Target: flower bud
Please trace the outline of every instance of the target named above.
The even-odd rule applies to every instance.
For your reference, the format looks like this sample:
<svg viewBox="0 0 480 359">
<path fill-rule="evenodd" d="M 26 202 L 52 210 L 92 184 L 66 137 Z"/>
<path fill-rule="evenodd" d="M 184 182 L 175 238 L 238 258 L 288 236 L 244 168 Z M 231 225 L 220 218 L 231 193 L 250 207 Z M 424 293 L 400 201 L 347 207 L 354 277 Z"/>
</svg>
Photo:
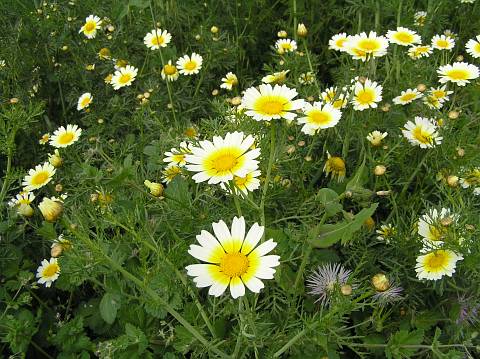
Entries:
<svg viewBox="0 0 480 359">
<path fill-rule="evenodd" d="M 63 205 L 62 201 L 57 198 L 53 197 L 52 198 L 44 197 L 42 201 L 38 206 L 45 220 L 49 222 L 53 222 L 57 220 L 61 216 L 63 212 Z"/>
<path fill-rule="evenodd" d="M 279 32 L 278 30 L 277 36 L 280 38 L 286 38 L 288 35 L 286 31 L 284 30 L 280 30 Z"/>
<path fill-rule="evenodd" d="M 459 112 L 454 110 L 452 112 L 451 110 L 448 114 L 448 117 L 451 119 L 457 119 L 459 116 Z"/>
<path fill-rule="evenodd" d="M 212 34 L 217 34 L 219 30 L 217 26 L 212 26 L 210 30 Z"/>
<path fill-rule="evenodd" d="M 62 192 L 63 190 L 63 186 L 60 184 L 56 184 L 55 189 L 56 192 Z"/>
<path fill-rule="evenodd" d="M 63 163 L 63 160 L 60 155 L 58 150 L 55 150 L 53 154 L 49 154 L 48 156 L 49 162 L 52 166 L 56 168 L 60 167 Z"/>
<path fill-rule="evenodd" d="M 374 173 L 376 176 L 380 176 L 384 175 L 386 171 L 386 167 L 382 165 L 377 165 L 374 169 Z"/>
<path fill-rule="evenodd" d="M 30 217 L 34 214 L 34 210 L 33 209 L 29 204 L 22 203 L 18 206 L 17 213 L 25 217 Z"/>
<path fill-rule="evenodd" d="M 156 197 L 160 197 L 163 193 L 164 188 L 162 184 L 153 182 L 148 181 L 150 180 L 146 180 L 145 179 L 144 184 L 150 190 L 150 194 Z"/>
<path fill-rule="evenodd" d="M 459 179 L 458 176 L 453 175 L 449 175 L 447 178 L 447 183 L 450 187 L 454 188 L 458 186 Z"/>
<path fill-rule="evenodd" d="M 308 33 L 308 31 L 306 27 L 303 23 L 299 23 L 297 29 L 297 35 L 300 37 L 306 37 Z"/>
<path fill-rule="evenodd" d="M 60 256 L 62 254 L 63 250 L 63 246 L 59 243 L 55 243 L 52 245 L 51 252 L 51 257 L 56 258 Z"/>
<path fill-rule="evenodd" d="M 376 291 L 380 292 L 384 292 L 390 288 L 390 283 L 386 275 L 382 273 L 379 273 L 373 276 L 371 281 Z"/>
<path fill-rule="evenodd" d="M 427 88 L 425 84 L 418 84 L 417 86 L 417 90 L 421 92 L 424 92 L 426 89 Z"/>
<path fill-rule="evenodd" d="M 352 294 L 352 286 L 348 284 L 345 284 L 340 287 L 340 289 L 341 293 L 345 296 L 348 296 Z"/>
</svg>

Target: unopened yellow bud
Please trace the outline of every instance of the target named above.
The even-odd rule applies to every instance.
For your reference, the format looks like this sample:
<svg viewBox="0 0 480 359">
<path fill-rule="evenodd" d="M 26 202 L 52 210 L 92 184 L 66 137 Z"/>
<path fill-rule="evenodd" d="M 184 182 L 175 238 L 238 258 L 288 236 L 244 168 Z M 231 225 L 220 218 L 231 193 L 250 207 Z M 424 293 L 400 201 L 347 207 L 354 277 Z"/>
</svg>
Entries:
<svg viewBox="0 0 480 359">
<path fill-rule="evenodd" d="M 44 197 L 42 201 L 38 206 L 45 220 L 49 222 L 53 222 L 57 220 L 61 216 L 63 212 L 63 203 L 58 199 L 54 197 L 50 198 Z"/>
<path fill-rule="evenodd" d="M 149 180 L 145 180 L 144 183 L 144 185 L 148 188 L 149 188 L 151 195 L 155 196 L 156 197 L 160 197 L 163 193 L 164 188 L 162 184 L 154 182 L 150 182 Z"/>
<path fill-rule="evenodd" d="M 379 273 L 373 276 L 371 281 L 376 291 L 383 292 L 389 289 L 390 287 L 390 283 L 386 275 L 382 273 Z"/>
</svg>

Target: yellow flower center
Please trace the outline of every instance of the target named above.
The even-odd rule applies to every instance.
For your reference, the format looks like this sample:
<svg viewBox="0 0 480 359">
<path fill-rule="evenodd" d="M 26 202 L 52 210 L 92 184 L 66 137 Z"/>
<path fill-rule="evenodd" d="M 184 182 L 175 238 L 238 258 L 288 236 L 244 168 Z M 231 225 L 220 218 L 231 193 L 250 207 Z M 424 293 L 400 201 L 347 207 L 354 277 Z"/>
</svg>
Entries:
<svg viewBox="0 0 480 359">
<path fill-rule="evenodd" d="M 418 141 L 423 144 L 428 144 L 432 143 L 432 135 L 427 132 L 423 131 L 423 128 L 421 127 L 417 127 L 412 130 L 412 134 L 414 138 Z"/>
<path fill-rule="evenodd" d="M 424 263 L 425 269 L 429 272 L 435 272 L 443 269 L 447 266 L 449 261 L 449 257 L 448 253 L 442 250 L 439 250 L 430 254 L 429 254 L 425 261 L 425 265 Z"/>
<path fill-rule="evenodd" d="M 232 170 L 236 165 L 237 163 L 237 158 L 231 153 L 223 153 L 218 156 L 214 158 L 211 160 L 212 168 L 216 170 L 218 172 L 223 172 Z"/>
<path fill-rule="evenodd" d="M 448 72 L 447 75 L 449 77 L 452 79 L 457 80 L 465 80 L 469 78 L 469 72 L 463 69 L 455 69 Z"/>
<path fill-rule="evenodd" d="M 197 63 L 195 61 L 191 60 L 187 62 L 186 62 L 184 66 L 184 68 L 187 70 L 191 70 L 189 71 L 196 69 L 197 65 Z"/>
<path fill-rule="evenodd" d="M 308 116 L 313 123 L 319 125 L 325 125 L 331 122 L 332 117 L 329 113 L 322 111 L 316 110 L 312 110 L 308 115 Z"/>
<path fill-rule="evenodd" d="M 176 163 L 183 163 L 185 160 L 185 154 L 174 154 L 172 157 L 173 162 Z"/>
<path fill-rule="evenodd" d="M 358 46 L 360 50 L 362 50 L 366 52 L 373 52 L 379 49 L 381 47 L 380 46 L 379 42 L 375 39 L 363 39 L 358 42 Z"/>
<path fill-rule="evenodd" d="M 49 177 L 49 173 L 46 171 L 41 171 L 43 172 L 39 172 L 32 177 L 31 182 L 34 185 L 39 185 L 43 184 L 47 181 Z"/>
<path fill-rule="evenodd" d="M 449 46 L 449 42 L 448 41 L 443 39 L 439 39 L 438 41 L 437 39 L 437 47 L 443 48 L 447 48 Z"/>
<path fill-rule="evenodd" d="M 284 112 L 285 108 L 286 99 L 276 96 L 263 96 L 258 98 L 256 102 L 253 107 L 258 112 L 265 115 L 280 115 Z"/>
<path fill-rule="evenodd" d="M 162 45 L 165 41 L 163 37 L 163 36 L 158 35 L 153 37 L 152 36 L 151 44 L 155 46 L 157 46 Z"/>
<path fill-rule="evenodd" d="M 344 172 L 345 172 L 345 163 L 342 158 L 338 157 L 330 157 L 327 161 L 327 167 L 332 173 L 336 174 L 340 174 Z"/>
<path fill-rule="evenodd" d="M 172 65 L 168 64 L 167 63 L 164 67 L 164 74 L 167 75 L 174 75 L 177 71 L 176 67 Z"/>
<path fill-rule="evenodd" d="M 85 107 L 90 104 L 91 100 L 89 97 L 84 98 L 81 102 L 81 106 L 84 107 Z"/>
<path fill-rule="evenodd" d="M 235 183 L 237 187 L 241 188 L 245 187 L 245 186 L 248 181 L 249 177 L 248 175 L 244 177 L 240 177 L 236 176 L 234 178 Z"/>
<path fill-rule="evenodd" d="M 361 89 L 357 95 L 357 101 L 361 104 L 369 104 L 373 102 L 374 98 L 374 91 L 371 89 L 363 89 L 362 91 Z"/>
<path fill-rule="evenodd" d="M 340 109 L 344 104 L 345 100 L 343 99 L 337 99 L 337 100 L 333 102 L 333 107 L 337 109 Z"/>
<path fill-rule="evenodd" d="M 127 73 L 123 74 L 122 74 L 119 79 L 119 83 L 121 84 L 125 84 L 129 82 L 132 78 L 131 74 Z"/>
<path fill-rule="evenodd" d="M 228 253 L 221 259 L 220 264 L 220 269 L 226 276 L 231 277 L 238 277 L 246 273 L 248 269 L 249 265 L 249 260 L 244 254 L 240 253 Z"/>
<path fill-rule="evenodd" d="M 407 93 L 401 96 L 401 100 L 407 102 L 412 100 L 415 99 L 416 95 L 415 93 Z"/>
<path fill-rule="evenodd" d="M 58 143 L 64 145 L 69 143 L 73 140 L 74 136 L 75 135 L 71 132 L 67 132 L 59 136 L 58 141 Z"/>
<path fill-rule="evenodd" d="M 43 271 L 42 276 L 45 277 L 51 277 L 55 275 L 59 270 L 60 269 L 58 265 L 59 264 L 54 263 L 53 264 L 49 264 Z"/>
<path fill-rule="evenodd" d="M 281 46 L 282 49 L 288 51 L 292 51 L 292 45 L 289 43 L 282 43 Z"/>
<path fill-rule="evenodd" d="M 446 92 L 442 90 L 436 90 L 432 92 L 432 95 L 438 99 L 444 98 L 446 96 Z"/>
<path fill-rule="evenodd" d="M 91 32 L 95 30 L 96 28 L 96 23 L 92 21 L 90 21 L 85 24 L 85 32 Z"/>
<path fill-rule="evenodd" d="M 394 37 L 400 42 L 405 43 L 411 43 L 413 40 L 413 35 L 409 33 L 405 32 L 397 32 Z"/>
<path fill-rule="evenodd" d="M 474 52 L 478 54 L 479 52 L 480 54 L 480 42 L 477 42 L 474 46 L 473 48 Z"/>
<path fill-rule="evenodd" d="M 431 238 L 430 239 L 434 241 L 438 241 L 442 239 L 445 231 L 433 225 L 430 225 L 429 228 L 431 236 Z"/>
<path fill-rule="evenodd" d="M 340 48 L 343 48 L 345 43 L 347 39 L 345 38 L 341 38 L 342 39 L 338 39 L 336 42 L 336 46 Z"/>
</svg>

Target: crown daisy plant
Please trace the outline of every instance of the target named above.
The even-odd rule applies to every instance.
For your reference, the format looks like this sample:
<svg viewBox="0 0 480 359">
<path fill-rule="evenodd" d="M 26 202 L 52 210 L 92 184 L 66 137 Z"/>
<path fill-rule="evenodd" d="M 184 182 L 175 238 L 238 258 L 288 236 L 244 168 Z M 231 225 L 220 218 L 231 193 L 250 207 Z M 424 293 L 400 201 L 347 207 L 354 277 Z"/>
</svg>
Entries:
<svg viewBox="0 0 480 359">
<path fill-rule="evenodd" d="M 349 37 L 345 45 L 347 53 L 351 55 L 353 59 L 360 60 L 364 62 L 370 59 L 377 57 L 381 57 L 386 55 L 389 44 L 389 42 L 387 38 L 383 36 L 378 36 L 375 31 L 371 31 L 368 35 L 364 32 L 360 34 L 354 35 Z"/>
<path fill-rule="evenodd" d="M 480 58 L 480 35 L 477 35 L 476 38 L 468 40 L 468 41 L 466 44 L 466 50 L 468 54 L 474 58 Z"/>
<path fill-rule="evenodd" d="M 291 89 L 285 85 L 276 85 L 273 87 L 269 84 L 261 84 L 258 89 L 254 87 L 249 88 L 246 90 L 242 99 L 242 105 L 245 110 L 245 114 L 257 121 L 270 121 L 273 119 L 279 119 L 283 118 L 289 121 L 293 121 L 297 115 L 294 111 L 298 110 L 304 107 L 305 102 L 301 99 L 293 100 L 298 94 L 295 89 Z"/>
<path fill-rule="evenodd" d="M 51 146 L 58 148 L 63 148 L 67 147 L 71 145 L 77 141 L 81 135 L 82 129 L 75 125 L 68 124 L 66 128 L 62 126 L 55 131 L 52 136 L 49 142 Z"/>
<path fill-rule="evenodd" d="M 278 54 L 282 54 L 294 52 L 297 50 L 297 44 L 295 40 L 287 39 L 280 39 L 276 41 L 275 46 L 276 50 Z"/>
<path fill-rule="evenodd" d="M 48 261 L 47 259 L 43 259 L 40 266 L 38 267 L 36 275 L 39 284 L 44 284 L 47 288 L 51 287 L 52 283 L 57 280 L 60 274 L 60 267 L 57 258 L 52 258 Z"/>
<path fill-rule="evenodd" d="M 298 117 L 298 123 L 303 126 L 301 130 L 304 134 L 313 135 L 322 129 L 330 128 L 336 126 L 340 119 L 342 114 L 340 110 L 336 109 L 333 105 L 329 103 L 323 104 L 319 102 L 314 102 L 313 105 L 309 103 L 305 103 L 305 105 L 303 108 L 304 117 Z"/>
<path fill-rule="evenodd" d="M 77 104 L 77 110 L 80 111 L 84 109 L 89 107 L 93 100 L 93 97 L 91 93 L 88 92 L 83 94 L 79 97 Z"/>
<path fill-rule="evenodd" d="M 456 84 L 459 86 L 464 86 L 470 82 L 470 80 L 473 80 L 479 77 L 479 69 L 477 66 L 463 62 L 455 62 L 455 63 L 442 66 L 437 70 L 440 78 L 439 81 L 441 83 L 451 82 Z"/>
<path fill-rule="evenodd" d="M 435 35 L 431 40 L 431 44 L 434 49 L 441 50 L 452 50 L 455 45 L 455 41 L 451 36 L 441 35 Z"/>
<path fill-rule="evenodd" d="M 167 47 L 168 43 L 170 43 L 172 37 L 170 33 L 169 34 L 167 30 L 155 29 L 145 35 L 144 40 L 144 44 L 151 50 L 157 50 L 161 48 L 162 47 Z"/>
<path fill-rule="evenodd" d="M 389 30 L 386 35 L 390 43 L 393 43 L 402 46 L 409 46 L 421 43 L 421 37 L 414 31 L 404 27 L 397 27 L 397 30 Z"/>
<path fill-rule="evenodd" d="M 221 79 L 222 83 L 219 88 L 223 88 L 229 91 L 231 91 L 232 90 L 234 86 L 238 85 L 238 80 L 237 76 L 233 73 L 232 72 L 228 72 L 225 76 L 225 77 Z"/>
<path fill-rule="evenodd" d="M 186 155 L 191 153 L 191 151 L 190 147 L 192 146 L 191 144 L 184 141 L 182 141 L 179 146 L 179 149 L 173 148 L 169 151 L 165 152 L 164 155 L 166 156 L 163 160 L 163 162 L 181 167 L 184 167 L 186 164 Z"/>
<path fill-rule="evenodd" d="M 353 105 L 354 110 L 361 111 L 366 109 L 378 107 L 378 102 L 382 101 L 382 86 L 373 81 L 366 79 L 363 83 L 359 81 L 356 82 L 353 88 L 353 97 L 351 101 Z"/>
<path fill-rule="evenodd" d="M 444 138 L 440 137 L 437 131 L 437 125 L 430 119 L 416 116 L 413 123 L 411 120 L 406 123 L 402 132 L 405 138 L 414 146 L 418 146 L 422 148 L 432 148 L 441 143 Z"/>
<path fill-rule="evenodd" d="M 113 86 L 114 90 L 118 90 L 121 88 L 131 85 L 135 79 L 138 73 L 138 69 L 130 65 L 126 65 L 126 66 L 118 68 L 113 75 L 109 83 Z"/>
<path fill-rule="evenodd" d="M 179 72 L 177 68 L 173 65 L 171 60 L 169 60 L 162 68 L 161 72 L 161 76 L 163 80 L 166 80 L 171 82 L 176 81 L 179 77 Z"/>
<path fill-rule="evenodd" d="M 93 15 L 89 15 L 85 20 L 85 24 L 80 28 L 79 33 L 83 33 L 88 39 L 94 39 L 97 33 L 97 30 L 101 29 L 102 22 L 100 18 L 97 16 Z"/>
<path fill-rule="evenodd" d="M 457 262 L 463 259 L 462 255 L 458 254 L 451 250 L 445 249 L 438 249 L 419 256 L 417 257 L 415 270 L 417 274 L 417 279 L 434 280 L 438 280 L 445 276 L 452 277 L 456 270 L 456 266 Z"/>
<path fill-rule="evenodd" d="M 329 49 L 338 51 L 345 52 L 347 51 L 345 45 L 347 43 L 348 39 L 349 36 L 345 33 L 338 33 L 340 34 L 333 35 L 331 39 L 329 40 L 328 47 Z"/>
<path fill-rule="evenodd" d="M 255 141 L 253 136 L 249 135 L 245 137 L 243 132 L 234 132 L 232 133 L 227 133 L 225 137 L 214 136 L 212 142 L 206 140 L 200 141 L 198 147 L 194 146 L 190 147 L 191 153 L 185 155 L 186 165 L 187 170 L 196 173 L 192 178 L 197 183 L 208 181 L 208 184 L 217 184 L 221 182 L 227 182 L 232 180 L 234 176 L 243 177 L 258 168 L 258 160 L 255 159 L 260 156 L 260 148 L 250 149 Z"/>
<path fill-rule="evenodd" d="M 176 64 L 178 71 L 179 69 L 180 74 L 189 76 L 193 75 L 198 74 L 202 66 L 203 60 L 202 56 L 196 53 L 192 53 L 191 57 L 190 55 L 185 55 L 177 60 Z"/>
<path fill-rule="evenodd" d="M 408 50 L 408 56 L 413 59 L 415 60 L 419 59 L 423 57 L 429 57 L 433 51 L 432 47 L 428 45 L 419 45 L 415 46 L 411 46 Z"/>
<path fill-rule="evenodd" d="M 223 220 L 212 223 L 213 233 L 203 230 L 196 237 L 198 244 L 191 244 L 188 253 L 205 264 L 193 264 L 186 267 L 188 275 L 194 277 L 193 281 L 200 288 L 209 287 L 208 294 L 217 297 L 222 295 L 229 286 L 231 296 L 235 299 L 245 295 L 245 287 L 255 293 L 259 293 L 264 287 L 262 280 L 272 279 L 275 272 L 274 268 L 278 266 L 280 257 L 276 255 L 266 255 L 276 247 L 276 242 L 270 239 L 257 246 L 264 233 L 264 227 L 254 223 L 247 233 L 244 217 L 234 217 L 230 230 Z"/>
<path fill-rule="evenodd" d="M 40 188 L 44 186 L 51 181 L 52 178 L 56 171 L 55 167 L 53 167 L 50 163 L 46 162 L 41 165 L 37 165 L 34 169 L 30 169 L 28 173 L 24 178 L 22 185 L 25 191 L 29 192 Z"/>
<path fill-rule="evenodd" d="M 415 88 L 416 89 L 408 89 L 404 91 L 401 92 L 401 94 L 393 99 L 393 103 L 399 105 L 406 105 L 411 103 L 415 100 L 420 98 L 424 95 L 420 92 Z"/>
</svg>

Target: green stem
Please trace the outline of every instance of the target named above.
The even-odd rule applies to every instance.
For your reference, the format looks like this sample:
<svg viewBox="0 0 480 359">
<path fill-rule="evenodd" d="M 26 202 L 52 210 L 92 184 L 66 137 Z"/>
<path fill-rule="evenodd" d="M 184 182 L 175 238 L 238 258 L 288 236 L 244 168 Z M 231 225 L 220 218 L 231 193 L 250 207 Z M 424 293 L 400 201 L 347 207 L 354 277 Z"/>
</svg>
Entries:
<svg viewBox="0 0 480 359">
<path fill-rule="evenodd" d="M 7 189 L 7 187 L 9 180 L 11 169 L 13 152 L 12 147 L 8 147 L 7 158 L 7 165 L 1 191 L 0 194 L 0 203 L 2 204 L 4 203 L 4 199 Z"/>
<path fill-rule="evenodd" d="M 265 202 L 271 175 L 274 159 L 275 161 L 276 134 L 275 119 L 269 123 L 271 124 L 270 133 L 270 148 L 269 161 L 267 167 L 267 171 L 264 185 L 260 204 L 261 226 L 265 226 Z"/>
<path fill-rule="evenodd" d="M 233 179 L 230 183 L 230 188 L 234 199 L 234 203 L 237 211 L 238 216 L 240 217 L 242 216 L 242 212 L 238 197 L 237 191 L 241 191 L 240 190 L 236 188 L 234 181 Z"/>
<path fill-rule="evenodd" d="M 294 27 L 293 32 L 295 41 L 297 41 L 297 4 L 296 0 L 293 0 L 293 15 Z"/>
<path fill-rule="evenodd" d="M 242 304 L 244 297 L 240 297 L 238 304 L 239 325 L 239 331 L 236 342 L 233 354 L 232 353 L 232 358 L 237 358 L 241 346 L 242 340 L 242 335 L 244 319 L 242 313 Z"/>
<path fill-rule="evenodd" d="M 320 88 L 317 80 L 316 73 L 314 72 L 310 56 L 310 53 L 307 46 L 306 39 L 303 39 L 304 48 L 308 63 L 310 71 L 314 76 L 314 81 L 318 94 L 319 96 L 320 94 Z"/>
<path fill-rule="evenodd" d="M 168 80 L 168 76 L 165 76 L 166 85 L 170 103 L 171 109 L 173 116 L 175 125 L 178 129 L 178 124 L 175 111 L 173 100 L 172 92 L 170 84 L 170 81 Z M 156 23 L 155 15 L 153 9 L 152 0 L 150 2 L 150 7 L 151 15 L 153 23 L 155 29 L 157 28 Z M 161 58 L 162 70 L 165 65 L 165 64 L 161 50 L 159 48 L 160 60 Z"/>
<path fill-rule="evenodd" d="M 427 152 L 417 166 L 412 174 L 408 180 L 405 184 L 399 196 L 399 199 L 402 199 L 406 192 L 410 184 L 413 180 L 425 162 L 430 152 Z"/>
</svg>

